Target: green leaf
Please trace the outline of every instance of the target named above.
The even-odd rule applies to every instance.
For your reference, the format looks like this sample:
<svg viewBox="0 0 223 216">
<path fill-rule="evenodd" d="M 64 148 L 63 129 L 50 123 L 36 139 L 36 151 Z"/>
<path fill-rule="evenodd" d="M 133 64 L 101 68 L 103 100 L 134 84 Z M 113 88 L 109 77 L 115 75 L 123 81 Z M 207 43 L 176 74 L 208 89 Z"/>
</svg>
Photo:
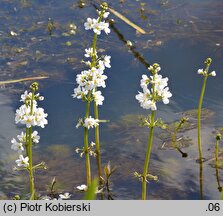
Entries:
<svg viewBox="0 0 223 216">
<path fill-rule="evenodd" d="M 96 178 L 95 177 L 91 184 L 88 188 L 87 192 L 85 194 L 84 200 L 95 200 L 96 198 L 96 192 L 95 194 L 98 184 L 98 179 Z"/>
</svg>

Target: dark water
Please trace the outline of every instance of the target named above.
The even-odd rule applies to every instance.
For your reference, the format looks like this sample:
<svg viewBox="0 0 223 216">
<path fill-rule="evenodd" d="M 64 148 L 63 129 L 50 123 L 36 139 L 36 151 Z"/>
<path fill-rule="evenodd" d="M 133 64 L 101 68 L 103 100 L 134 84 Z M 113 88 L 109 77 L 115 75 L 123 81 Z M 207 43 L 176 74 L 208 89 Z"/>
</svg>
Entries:
<svg viewBox="0 0 223 216">
<path fill-rule="evenodd" d="M 149 63 L 159 62 L 162 68 L 162 74 L 169 77 L 171 89 L 173 96 L 169 105 L 159 105 L 158 116 L 163 118 L 165 122 L 171 123 L 181 117 L 181 113 L 196 108 L 202 83 L 201 77 L 197 75 L 196 70 L 203 67 L 203 62 L 208 56 L 214 60 L 211 69 L 216 70 L 217 77 L 208 79 L 204 102 L 204 107 L 210 110 L 204 120 L 202 131 L 203 153 L 207 161 L 203 164 L 202 183 L 203 188 L 200 188 L 200 168 L 196 161 L 198 155 L 196 140 L 196 129 L 192 128 L 180 134 L 188 138 L 190 142 L 182 149 L 190 155 L 183 159 L 178 152 L 167 146 L 163 146 L 164 140 L 160 135 L 161 131 L 156 130 L 150 166 L 150 173 L 159 176 L 159 182 L 149 182 L 148 187 L 149 199 L 213 199 L 219 199 L 221 195 L 219 191 L 213 159 L 214 155 L 215 141 L 214 129 L 223 126 L 222 70 L 223 42 L 222 15 L 223 5 L 222 1 L 215 0 L 195 1 L 156 1 L 142 5 L 143 1 L 134 1 L 126 0 L 125 3 L 111 1 L 111 6 L 147 31 L 146 35 L 136 34 L 135 30 L 112 15 L 110 16 L 116 21 L 110 35 L 99 37 L 98 46 L 112 56 L 112 68 L 106 71 L 108 77 L 107 88 L 102 90 L 105 97 L 104 105 L 100 108 L 101 119 L 108 119 L 111 121 L 101 126 L 101 138 L 102 160 L 105 165 L 109 160 L 117 169 L 112 178 L 114 199 L 140 199 L 141 184 L 133 175 L 134 171 L 141 172 L 143 165 L 148 133 L 148 129 L 139 127 L 136 120 L 138 115 L 148 113 L 140 108 L 135 98 L 139 85 L 141 75 L 147 73 L 147 69 L 133 54 L 137 52 Z M 1 43 L 0 54 L 0 80 L 18 79 L 23 77 L 49 75 L 49 79 L 40 81 L 41 92 L 46 99 L 42 104 L 48 114 L 49 125 L 43 130 L 39 130 L 41 137 L 41 142 L 35 150 L 35 160 L 39 162 L 43 160 L 48 164 L 49 169 L 36 174 L 38 190 L 44 194 L 48 185 L 54 176 L 58 179 L 58 190 L 62 192 L 68 191 L 73 194 L 72 198 L 76 199 L 82 196 L 75 191 L 75 187 L 85 182 L 85 174 L 84 159 L 80 159 L 74 152 L 75 147 L 81 147 L 83 143 L 83 131 L 75 128 L 77 120 L 84 115 L 84 104 L 78 100 L 74 100 L 71 96 L 75 84 L 75 76 L 83 67 L 80 62 L 84 53 L 84 49 L 91 44 L 92 34 L 84 31 L 83 24 L 86 18 L 96 16 L 95 10 L 89 1 L 83 9 L 78 8 L 78 1 L 40 1 L 23 0 L 19 1 L 1 0 L 0 5 L 0 39 Z M 27 179 L 12 170 L 16 156 L 10 148 L 10 140 L 18 134 L 22 128 L 16 126 L 14 122 L 14 112 L 21 105 L 18 103 L 20 95 L 31 83 L 27 82 L 2 86 L 0 90 L 0 122 L 1 170 L 0 177 L 2 198 L 10 198 L 16 193 L 24 193 L 27 189 Z M 77 27 L 76 34 L 67 37 L 62 34 L 69 31 L 68 24 L 73 22 Z M 47 29 L 48 17 L 53 20 L 55 27 L 50 38 Z M 123 40 L 131 40 L 134 47 L 133 52 L 126 46 Z M 17 36 L 9 36 L 10 31 L 17 32 Z M 219 168 L 220 185 L 223 173 Z M 92 158 L 93 171 L 96 163 Z M 66 45 L 67 41 L 71 42 L 71 46 Z"/>
</svg>

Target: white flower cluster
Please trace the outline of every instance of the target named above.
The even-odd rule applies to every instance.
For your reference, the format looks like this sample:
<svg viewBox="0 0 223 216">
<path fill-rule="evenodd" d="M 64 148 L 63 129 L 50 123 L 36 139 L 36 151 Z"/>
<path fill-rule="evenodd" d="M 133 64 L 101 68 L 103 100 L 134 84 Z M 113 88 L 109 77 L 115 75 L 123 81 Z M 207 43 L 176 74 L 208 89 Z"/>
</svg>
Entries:
<svg viewBox="0 0 223 216">
<path fill-rule="evenodd" d="M 91 143 L 87 150 L 90 156 L 92 156 L 96 157 L 97 154 L 95 152 L 95 145 L 97 145 L 93 142 L 91 142 Z M 84 147 L 82 148 L 78 148 L 78 146 L 75 150 L 76 153 L 80 155 L 80 157 L 84 157 L 82 156 L 84 155 L 86 151 Z"/>
<path fill-rule="evenodd" d="M 92 47 L 85 49 L 85 58 L 91 58 L 92 61 L 83 61 L 91 69 L 82 71 L 81 73 L 76 76 L 76 80 L 78 87 L 74 89 L 74 93 L 72 94 L 73 98 L 81 99 L 85 101 L 90 101 L 94 100 L 97 105 L 103 105 L 104 97 L 101 91 L 97 90 L 98 87 L 106 88 L 105 79 L 106 81 L 107 77 L 104 73 L 105 68 L 111 68 L 110 62 L 111 56 L 106 55 L 104 56 L 98 57 L 96 49 Z M 88 18 L 84 25 L 86 30 L 93 30 L 95 34 L 100 35 L 101 31 L 105 31 L 106 34 L 110 33 L 109 24 L 102 20 L 108 17 L 109 12 L 104 12 L 106 8 L 102 7 L 103 9 L 102 11 L 98 11 L 99 15 L 97 19 Z"/>
<path fill-rule="evenodd" d="M 105 12 L 99 11 L 99 16 L 97 19 L 87 18 L 87 20 L 84 24 L 85 30 L 92 30 L 98 35 L 102 34 L 101 33 L 101 31 L 103 31 L 107 34 L 111 33 L 110 32 L 109 23 L 104 22 L 106 21 L 101 21 L 101 18 L 100 17 L 103 17 L 105 19 L 108 17 L 109 13 L 110 12 Z"/>
<path fill-rule="evenodd" d="M 90 116 L 89 117 L 84 119 L 84 122 L 83 119 L 79 119 L 77 124 L 76 127 L 76 128 L 80 128 L 78 127 L 83 126 L 87 128 L 88 129 L 93 128 L 97 126 L 98 126 L 100 121 L 97 119 L 95 119 Z"/>
<path fill-rule="evenodd" d="M 65 200 L 70 198 L 71 196 L 71 194 L 67 192 L 63 193 L 65 194 L 59 194 L 58 198 L 47 196 L 45 196 L 41 197 L 41 200 Z"/>
<path fill-rule="evenodd" d="M 44 99 L 43 97 L 38 94 L 35 94 L 31 92 L 26 91 L 21 95 L 21 99 L 20 101 L 24 103 L 20 108 L 16 110 L 15 119 L 16 124 L 20 123 L 26 125 L 26 128 L 29 128 L 33 126 L 39 126 L 43 128 L 45 127 L 45 126 L 48 122 L 46 118 L 48 114 L 44 113 L 44 108 L 39 108 L 37 103 L 38 99 L 40 101 Z M 29 156 L 23 157 L 24 146 L 27 145 L 27 139 L 29 139 L 29 135 L 25 132 L 21 132 L 21 134 L 17 135 L 17 139 L 13 138 L 11 141 L 12 145 L 11 144 L 11 149 L 18 152 L 19 154 L 19 159 L 15 160 L 18 167 L 28 167 L 29 165 Z M 31 139 L 32 143 L 39 143 L 40 136 L 39 136 L 37 131 L 33 131 L 31 135 Z"/>
<path fill-rule="evenodd" d="M 198 69 L 197 73 L 201 75 L 207 76 L 211 76 L 215 77 L 216 76 L 216 72 L 214 71 L 213 71 L 209 73 L 205 70 L 203 69 Z"/>
<path fill-rule="evenodd" d="M 158 64 L 154 64 L 148 68 L 152 73 L 153 75 L 149 77 L 146 75 L 142 75 L 141 83 L 140 85 L 143 91 L 144 92 L 139 92 L 136 96 L 136 98 L 139 102 L 141 107 L 145 109 L 157 110 L 156 102 L 160 101 L 162 100 L 164 104 L 168 104 L 169 103 L 169 99 L 172 95 L 167 86 L 168 84 L 168 78 L 163 78 L 161 74 L 160 76 L 158 73 L 161 69 L 159 65 Z M 150 89 L 149 90 L 148 85 L 155 86 Z"/>
<path fill-rule="evenodd" d="M 11 141 L 12 145 L 11 144 L 11 149 L 18 152 L 20 155 L 24 150 L 24 146 L 26 143 L 26 133 L 23 132 L 19 135 L 17 135 L 18 142 L 14 137 Z M 39 143 L 40 136 L 39 136 L 37 131 L 34 131 L 32 134 L 31 138 L 33 143 Z"/>
<path fill-rule="evenodd" d="M 25 103 L 20 107 L 20 108 L 16 110 L 16 114 L 15 119 L 16 124 L 21 123 L 21 124 L 25 124 L 27 128 L 30 128 L 32 126 L 39 126 L 43 128 L 44 128 L 47 123 L 48 125 L 48 122 L 46 118 L 49 115 L 45 113 L 44 114 L 44 109 L 42 108 L 37 107 L 37 100 L 43 100 L 44 98 L 38 94 L 34 95 L 33 104 L 34 105 L 31 105 L 32 95 L 31 91 L 29 94 L 26 90 L 25 93 L 21 95 L 21 100 L 19 100 Z"/>
<path fill-rule="evenodd" d="M 29 162 L 27 161 L 29 161 L 29 157 L 28 156 L 24 158 L 23 155 L 19 155 L 19 159 L 18 159 L 15 161 L 18 167 L 28 167 L 29 166 Z"/>
</svg>

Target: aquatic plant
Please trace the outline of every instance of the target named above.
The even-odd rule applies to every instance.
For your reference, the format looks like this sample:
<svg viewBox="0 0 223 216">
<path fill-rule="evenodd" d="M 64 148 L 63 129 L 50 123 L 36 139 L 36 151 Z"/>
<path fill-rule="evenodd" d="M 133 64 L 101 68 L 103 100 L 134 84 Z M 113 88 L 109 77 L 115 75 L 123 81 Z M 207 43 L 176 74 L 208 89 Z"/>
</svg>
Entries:
<svg viewBox="0 0 223 216">
<path fill-rule="evenodd" d="M 173 133 L 171 137 L 171 139 L 173 143 L 173 147 L 178 151 L 181 153 L 182 157 L 187 157 L 187 153 L 183 152 L 177 145 L 177 140 L 178 142 L 177 138 L 177 134 L 179 131 L 188 120 L 188 118 L 186 117 L 182 117 L 179 122 L 177 122 L 176 126 Z"/>
<path fill-rule="evenodd" d="M 220 141 L 222 137 L 220 133 L 219 132 L 216 136 L 216 142 L 215 151 L 215 155 L 216 167 L 218 167 L 218 161 L 219 147 L 219 141 Z"/>
<path fill-rule="evenodd" d="M 161 119 L 159 119 L 155 120 L 155 115 L 157 108 L 157 102 L 161 101 L 165 104 L 169 104 L 169 99 L 172 95 L 167 86 L 168 84 L 168 78 L 163 78 L 161 74 L 160 76 L 158 73 L 161 69 L 159 65 L 160 64 L 155 63 L 148 68 L 149 70 L 152 74 L 153 75 L 149 77 L 146 75 L 142 75 L 141 83 L 140 85 L 143 91 L 144 92 L 139 92 L 136 96 L 136 98 L 140 104 L 141 107 L 145 109 L 150 109 L 151 111 L 151 115 L 144 119 L 143 124 L 144 125 L 151 129 L 149 133 L 148 144 L 145 159 L 144 165 L 143 174 L 139 174 L 135 171 L 135 176 L 139 178 L 142 182 L 142 199 L 145 200 L 146 198 L 146 185 L 149 179 L 153 178 L 152 179 L 156 180 L 158 178 L 148 173 L 148 170 L 151 152 L 153 139 L 153 135 L 154 129 L 156 126 L 161 128 L 165 127 L 165 126 Z M 151 86 L 151 89 L 149 89 L 149 86 Z"/>
<path fill-rule="evenodd" d="M 45 113 L 43 108 L 39 107 L 37 101 L 41 101 L 44 100 L 44 97 L 39 95 L 39 93 L 35 94 L 38 90 L 38 83 L 34 82 L 30 87 L 31 92 L 25 91 L 21 96 L 21 102 L 23 102 L 19 109 L 16 110 L 15 120 L 16 124 L 20 123 L 26 126 L 26 130 L 22 132 L 17 137 L 17 139 L 13 138 L 11 141 L 12 144 L 11 149 L 17 151 L 19 155 L 19 159 L 15 161 L 17 165 L 16 170 L 27 170 L 29 174 L 30 181 L 30 199 L 32 200 L 36 198 L 36 194 L 34 180 L 34 170 L 42 168 L 46 169 L 45 163 L 43 162 L 33 166 L 33 153 L 32 151 L 33 145 L 39 143 L 40 137 L 37 131 L 33 131 L 33 127 L 39 127 L 44 128 L 48 122 L 46 118 L 49 115 Z M 25 157 L 24 155 L 23 151 L 25 153 Z"/>
<path fill-rule="evenodd" d="M 197 119 L 198 131 L 198 142 L 199 160 L 201 161 L 203 157 L 202 156 L 201 136 L 201 112 L 203 100 L 206 86 L 208 76 L 216 76 L 216 72 L 215 71 L 209 72 L 209 68 L 212 62 L 212 60 L 211 58 L 207 58 L 204 63 L 206 67 L 205 69 L 200 69 L 196 72 L 200 75 L 203 75 L 204 78 L 202 88 L 200 95 L 200 97 L 198 107 Z"/>
<path fill-rule="evenodd" d="M 98 90 L 99 87 L 105 88 L 106 86 L 105 81 L 107 77 L 104 73 L 105 68 L 111 68 L 110 61 L 111 57 L 107 55 L 98 56 L 97 47 L 97 41 L 98 37 L 103 31 L 107 34 L 110 33 L 109 24 L 103 20 L 108 17 L 109 13 L 105 11 L 109 8 L 108 7 L 107 3 L 101 3 L 101 10 L 97 12 L 99 15 L 97 19 L 87 18 L 87 20 L 84 24 L 86 30 L 93 30 L 94 34 L 92 46 L 89 48 L 85 49 L 85 57 L 92 61 L 83 61 L 89 69 L 82 72 L 76 76 L 76 81 L 78 85 L 74 90 L 73 98 L 82 99 L 86 104 L 86 110 L 84 119 L 80 119 L 76 127 L 83 126 L 84 128 L 84 146 L 83 151 L 81 155 L 85 154 L 86 158 L 86 166 L 87 182 L 87 186 L 90 186 L 91 182 L 91 176 L 90 159 L 89 154 L 96 156 L 97 161 L 98 175 L 98 179 L 101 180 L 101 160 L 100 151 L 99 128 L 99 122 L 106 122 L 99 119 L 99 113 L 98 106 L 103 105 L 104 97 L 101 91 Z M 91 128 L 95 128 L 95 153 L 92 152 L 92 148 L 94 145 L 89 146 L 89 134 L 88 130 Z M 94 105 L 94 117 L 90 117 L 90 105 L 92 101 Z M 79 147 L 77 151 L 79 154 Z"/>
<path fill-rule="evenodd" d="M 219 192 L 222 192 L 222 187 L 220 183 L 219 172 L 219 162 L 218 158 L 219 154 L 219 141 L 220 141 L 222 137 L 221 133 L 217 133 L 216 135 L 216 139 L 215 152 L 215 169 L 216 173 L 215 171 L 217 183 Z"/>
</svg>

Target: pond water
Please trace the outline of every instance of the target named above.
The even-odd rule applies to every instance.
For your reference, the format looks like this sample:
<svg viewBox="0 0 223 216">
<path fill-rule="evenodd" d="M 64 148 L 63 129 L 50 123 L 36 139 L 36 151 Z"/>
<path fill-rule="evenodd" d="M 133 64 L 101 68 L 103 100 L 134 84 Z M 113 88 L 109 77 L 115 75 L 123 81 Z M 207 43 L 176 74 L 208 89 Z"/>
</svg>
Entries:
<svg viewBox="0 0 223 216">
<path fill-rule="evenodd" d="M 150 114 L 141 108 L 135 99 L 139 86 L 141 75 L 148 72 L 142 61 L 150 63 L 159 62 L 162 68 L 161 74 L 169 77 L 169 83 L 173 96 L 169 105 L 159 105 L 159 110 L 157 115 L 170 124 L 182 117 L 182 113 L 197 108 L 203 78 L 197 75 L 197 69 L 202 68 L 204 60 L 209 56 L 214 60 L 211 69 L 216 71 L 218 77 L 208 79 L 203 107 L 207 109 L 206 115 L 203 116 L 202 129 L 203 155 L 207 160 L 202 167 L 196 162 L 198 155 L 196 137 L 196 128 L 191 126 L 180 133 L 187 140 L 181 150 L 188 153 L 188 158 L 182 158 L 180 153 L 167 144 L 171 134 L 156 129 L 150 166 L 150 173 L 158 176 L 159 181 L 148 183 L 148 199 L 220 199 L 221 195 L 219 188 L 222 183 L 223 171 L 219 169 L 217 175 L 214 163 L 215 137 L 214 129 L 223 127 L 223 105 L 222 88 L 223 74 L 222 49 L 223 43 L 222 14 L 223 2 L 219 0 L 207 0 L 203 1 L 193 0 L 159 0 L 151 2 L 143 1 L 111 1 L 107 3 L 145 30 L 147 34 L 143 35 L 139 34 L 131 27 L 111 14 L 115 23 L 109 36 L 101 36 L 98 42 L 98 47 L 112 57 L 112 68 L 106 71 L 108 77 L 107 88 L 102 90 L 105 97 L 104 105 L 100 108 L 101 119 L 107 119 L 111 121 L 101 126 L 101 141 L 102 159 L 104 166 L 108 161 L 117 168 L 111 179 L 114 199 L 141 199 L 141 184 L 133 175 L 134 171 L 141 172 L 143 166 L 148 134 L 148 129 L 139 127 L 138 116 Z M 71 95 L 75 86 L 75 77 L 84 66 L 80 63 L 84 54 L 84 49 L 90 45 L 92 40 L 92 35 L 85 31 L 83 25 L 86 18 L 97 16 L 92 3 L 97 4 L 97 1 L 85 1 L 85 7 L 79 8 L 79 1 L 40 0 L 36 1 L 28 0 L 0 0 L 0 39 L 1 43 L 0 52 L 0 81 L 35 76 L 48 75 L 49 79 L 39 81 L 41 93 L 46 98 L 41 104 L 49 115 L 48 119 L 49 123 L 44 130 L 39 130 L 41 137 L 41 142 L 35 149 L 34 161 L 46 161 L 49 170 L 36 173 L 36 179 L 37 189 L 44 195 L 53 177 L 57 178 L 57 186 L 59 191 L 72 193 L 72 199 L 80 199 L 83 195 L 74 190 L 76 186 L 85 183 L 85 162 L 74 152 L 75 148 L 83 146 L 83 130 L 75 128 L 77 120 L 84 115 L 85 105 L 81 101 L 72 99 Z M 0 144 L 1 150 L 0 195 L 3 199 L 12 198 L 14 194 L 25 194 L 28 186 L 25 174 L 13 171 L 14 161 L 17 157 L 11 149 L 10 140 L 23 129 L 14 124 L 14 112 L 20 106 L 19 102 L 20 94 L 29 86 L 30 82 L 2 85 L 0 91 Z M 47 28 L 48 18 L 52 19 L 55 27 L 50 37 Z M 76 34 L 68 36 L 70 22 L 77 26 Z M 192 112 L 190 116 L 191 124 L 197 121 Z M 129 40 L 134 44 L 131 49 L 124 43 Z M 91 159 L 95 175 L 96 173 L 95 160 Z M 220 158 L 222 161 L 223 151 L 220 142 Z M 18 35 L 13 36 L 12 31 Z"/>
</svg>

